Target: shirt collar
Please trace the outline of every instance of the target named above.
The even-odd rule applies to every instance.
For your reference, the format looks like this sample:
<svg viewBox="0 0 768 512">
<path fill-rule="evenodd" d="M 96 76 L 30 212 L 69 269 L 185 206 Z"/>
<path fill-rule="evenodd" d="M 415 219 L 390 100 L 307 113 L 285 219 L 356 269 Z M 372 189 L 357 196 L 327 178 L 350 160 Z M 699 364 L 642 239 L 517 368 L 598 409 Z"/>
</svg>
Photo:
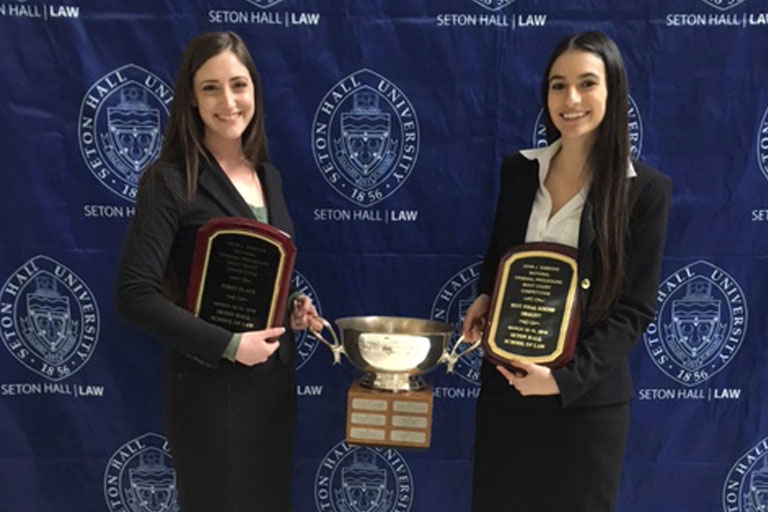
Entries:
<svg viewBox="0 0 768 512">
<path fill-rule="evenodd" d="M 558 139 L 549 145 L 544 147 L 528 149 L 520 151 L 523 156 L 529 160 L 538 160 L 540 173 L 540 179 L 542 183 L 545 178 L 548 171 L 551 160 L 556 153 L 561 149 L 561 139 Z M 631 159 L 629 158 L 627 168 L 627 178 L 633 178 L 637 175 Z"/>
</svg>

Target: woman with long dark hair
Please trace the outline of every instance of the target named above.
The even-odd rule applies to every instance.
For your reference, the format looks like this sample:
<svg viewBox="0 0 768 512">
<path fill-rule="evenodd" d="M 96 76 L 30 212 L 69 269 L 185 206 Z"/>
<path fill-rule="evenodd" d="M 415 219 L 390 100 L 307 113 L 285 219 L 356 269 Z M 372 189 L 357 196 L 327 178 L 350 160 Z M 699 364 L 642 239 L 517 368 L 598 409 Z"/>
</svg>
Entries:
<svg viewBox="0 0 768 512">
<path fill-rule="evenodd" d="M 117 314 L 164 342 L 167 346 L 165 423 L 176 473 L 179 500 L 182 512 L 286 511 L 290 509 L 291 453 L 296 399 L 292 329 L 322 328 L 310 299 L 299 293 L 290 302 L 287 327 L 235 333 L 196 317 L 184 308 L 197 229 L 214 217 L 240 217 L 262 221 L 292 235 L 293 227 L 282 192 L 282 178 L 268 158 L 259 75 L 244 42 L 233 32 L 214 32 L 198 35 L 187 44 L 177 74 L 170 115 L 160 157 L 147 169 L 140 183 L 135 213 L 121 253 L 117 290 Z"/>
<path fill-rule="evenodd" d="M 481 373 L 481 390 L 477 406 L 473 494 L 473 510 L 479 512 L 503 510 L 538 511 L 600 512 L 613 510 L 618 488 L 628 427 L 631 386 L 628 355 L 653 317 L 671 194 L 670 180 L 661 173 L 629 158 L 627 79 L 623 62 L 615 42 L 600 32 L 587 32 L 564 38 L 552 52 L 540 85 L 549 145 L 543 148 L 524 150 L 504 160 L 494 225 L 478 284 L 478 296 L 464 316 L 463 332 L 469 340 L 476 339 L 486 324 L 495 275 L 501 257 L 514 246 L 528 242 L 552 242 L 576 248 L 582 322 L 572 361 L 557 369 L 522 361 L 514 362 L 510 368 L 484 360 Z"/>
</svg>

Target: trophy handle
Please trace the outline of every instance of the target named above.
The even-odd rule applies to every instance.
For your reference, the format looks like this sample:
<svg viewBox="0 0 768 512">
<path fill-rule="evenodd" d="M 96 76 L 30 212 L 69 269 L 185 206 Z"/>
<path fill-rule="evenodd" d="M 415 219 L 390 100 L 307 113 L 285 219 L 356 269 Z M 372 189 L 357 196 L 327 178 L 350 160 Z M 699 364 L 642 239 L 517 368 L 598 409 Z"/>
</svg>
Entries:
<svg viewBox="0 0 768 512">
<path fill-rule="evenodd" d="M 345 353 L 343 345 L 340 342 L 332 326 L 325 318 L 319 317 L 319 319 L 323 325 L 324 328 L 329 330 L 333 339 L 333 343 L 329 342 L 321 335 L 319 331 L 309 327 L 310 332 L 320 341 L 329 347 L 332 353 L 334 365 L 341 363 L 341 355 Z"/>
<path fill-rule="evenodd" d="M 458 350 L 459 346 L 465 342 L 464 335 L 461 335 L 450 352 L 444 352 L 439 362 L 445 362 L 447 366 L 446 371 L 448 374 L 453 373 L 455 365 L 461 357 L 477 349 L 481 345 L 482 335 L 470 346 L 459 354 Z"/>
</svg>

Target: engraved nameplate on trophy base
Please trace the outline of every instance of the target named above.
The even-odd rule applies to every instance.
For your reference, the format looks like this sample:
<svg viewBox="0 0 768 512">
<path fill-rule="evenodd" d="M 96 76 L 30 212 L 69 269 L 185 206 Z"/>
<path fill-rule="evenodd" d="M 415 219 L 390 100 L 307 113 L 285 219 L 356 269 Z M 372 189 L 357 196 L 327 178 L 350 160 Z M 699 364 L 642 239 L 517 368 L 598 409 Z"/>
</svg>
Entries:
<svg viewBox="0 0 768 512">
<path fill-rule="evenodd" d="M 433 397 L 431 384 L 427 384 L 426 388 L 417 391 L 397 392 L 380 391 L 361 386 L 358 378 L 354 382 L 348 393 L 348 400 L 346 430 L 346 442 L 357 444 L 425 448 L 430 446 L 431 433 Z"/>
<path fill-rule="evenodd" d="M 203 225 L 198 231 L 190 274 L 187 302 L 188 309 L 204 320 L 236 332 L 258 330 L 281 325 L 290 284 L 296 250 L 288 235 L 273 227 L 255 220 L 240 218 L 215 218 Z"/>
<path fill-rule="evenodd" d="M 578 303 L 578 267 L 576 259 L 576 249 L 560 244 L 535 242 L 523 244 L 512 249 L 502 258 L 497 271 L 495 287 L 490 306 L 488 324 L 483 337 L 484 355 L 495 363 L 513 366 L 516 359 L 557 368 L 564 365 L 572 358 L 580 322 Z"/>
</svg>

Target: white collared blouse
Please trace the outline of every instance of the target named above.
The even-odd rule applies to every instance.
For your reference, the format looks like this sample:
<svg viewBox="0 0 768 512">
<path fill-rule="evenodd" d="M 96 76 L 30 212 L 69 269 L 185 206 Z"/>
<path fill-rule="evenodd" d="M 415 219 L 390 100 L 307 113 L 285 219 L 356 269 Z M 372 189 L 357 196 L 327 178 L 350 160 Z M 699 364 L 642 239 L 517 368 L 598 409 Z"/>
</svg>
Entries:
<svg viewBox="0 0 768 512">
<path fill-rule="evenodd" d="M 574 248 L 578 248 L 580 221 L 584 206 L 589 192 L 590 182 L 586 183 L 579 192 L 575 195 L 552 216 L 552 202 L 550 194 L 544 185 L 550 166 L 551 160 L 561 148 L 561 142 L 559 138 L 547 147 L 531 149 L 519 151 L 528 160 L 538 160 L 539 166 L 539 185 L 530 214 L 525 238 L 525 242 L 549 242 L 563 244 Z M 627 177 L 633 177 L 637 175 L 630 160 L 627 169 Z"/>
</svg>

